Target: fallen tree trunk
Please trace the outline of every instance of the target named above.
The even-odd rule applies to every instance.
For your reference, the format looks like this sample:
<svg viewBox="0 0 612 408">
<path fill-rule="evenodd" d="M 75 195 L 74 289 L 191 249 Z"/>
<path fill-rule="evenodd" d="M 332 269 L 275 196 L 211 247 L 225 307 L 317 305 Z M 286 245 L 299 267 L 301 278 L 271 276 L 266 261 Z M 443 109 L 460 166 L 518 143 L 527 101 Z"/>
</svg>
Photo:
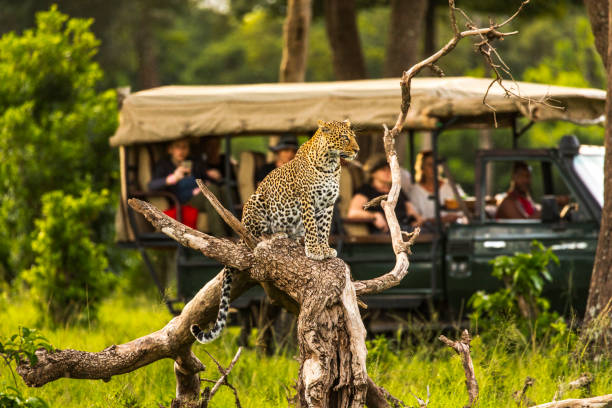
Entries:
<svg viewBox="0 0 612 408">
<path fill-rule="evenodd" d="M 612 406 L 612 394 L 608 394 L 606 395 L 589 398 L 581 399 L 569 399 L 560 401 L 556 401 L 538 405 L 530 408 L 604 408 Z"/>
</svg>

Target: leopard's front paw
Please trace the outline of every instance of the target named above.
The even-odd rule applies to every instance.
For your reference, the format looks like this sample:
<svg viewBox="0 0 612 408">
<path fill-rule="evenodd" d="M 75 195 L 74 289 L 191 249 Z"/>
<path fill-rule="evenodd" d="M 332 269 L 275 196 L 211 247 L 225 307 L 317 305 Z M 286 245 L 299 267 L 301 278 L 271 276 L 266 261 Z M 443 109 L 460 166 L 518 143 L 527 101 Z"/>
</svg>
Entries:
<svg viewBox="0 0 612 408">
<path fill-rule="evenodd" d="M 324 252 L 325 258 L 335 258 L 337 255 L 337 251 L 333 248 L 329 247 L 325 247 L 327 248 L 324 248 Z"/>
<path fill-rule="evenodd" d="M 305 251 L 307 257 L 314 260 L 322 260 L 325 258 L 325 254 L 322 248 L 319 246 L 310 247 L 306 246 Z"/>
</svg>

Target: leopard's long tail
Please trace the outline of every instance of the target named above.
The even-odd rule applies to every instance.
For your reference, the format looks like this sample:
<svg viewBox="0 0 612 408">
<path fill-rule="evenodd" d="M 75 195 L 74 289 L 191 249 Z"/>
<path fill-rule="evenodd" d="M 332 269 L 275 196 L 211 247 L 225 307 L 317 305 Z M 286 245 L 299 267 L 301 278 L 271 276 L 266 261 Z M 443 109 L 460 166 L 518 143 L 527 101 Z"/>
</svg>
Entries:
<svg viewBox="0 0 612 408">
<path fill-rule="evenodd" d="M 219 309 L 216 321 L 212 329 L 207 332 L 202 331 L 200 327 L 195 324 L 191 326 L 191 332 L 198 342 L 203 343 L 208 343 L 214 340 L 219 336 L 226 325 L 230 301 L 230 295 L 232 279 L 235 269 L 228 267 L 223 268 L 224 277 L 220 302 Z"/>
</svg>

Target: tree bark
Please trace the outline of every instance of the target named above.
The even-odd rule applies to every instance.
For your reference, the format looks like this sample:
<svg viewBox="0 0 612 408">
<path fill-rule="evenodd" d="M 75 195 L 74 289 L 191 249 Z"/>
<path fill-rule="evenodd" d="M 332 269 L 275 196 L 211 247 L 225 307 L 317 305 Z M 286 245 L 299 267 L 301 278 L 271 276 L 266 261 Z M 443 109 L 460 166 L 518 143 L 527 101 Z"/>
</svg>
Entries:
<svg viewBox="0 0 612 408">
<path fill-rule="evenodd" d="M 596 257 L 591 280 L 584 321 L 586 325 L 596 319 L 603 310 L 607 310 L 608 316 L 602 321 L 608 321 L 608 326 L 603 331 L 608 340 L 612 340 L 612 327 L 609 327 L 609 320 L 612 316 L 611 308 L 605 308 L 612 298 L 612 125 L 612 68 L 611 64 L 607 64 L 607 75 L 608 79 L 606 109 L 605 155 L 604 164 L 604 201 Z M 612 3 L 604 1 L 585 0 L 591 24 L 595 37 L 597 49 L 601 54 L 604 64 L 611 59 L 611 50 L 608 46 L 609 38 L 612 38 L 612 25 L 607 23 L 612 16 Z M 609 349 L 611 346 L 610 341 L 604 341 Z M 603 8 L 605 3 L 606 9 L 605 14 Z M 602 30 L 605 25 L 606 31 Z"/>
<path fill-rule="evenodd" d="M 423 22 L 428 5 L 428 1 L 424 0 L 391 0 L 391 10 L 389 31 L 388 36 L 384 74 L 387 77 L 400 77 L 403 71 L 418 61 L 419 54 L 421 34 L 423 30 Z"/>
<path fill-rule="evenodd" d="M 146 89 L 156 87 L 160 85 L 158 54 L 157 46 L 153 30 L 153 18 L 146 4 L 138 3 L 140 7 L 138 7 L 141 11 L 139 16 L 135 34 L 135 46 L 138 59 L 138 84 L 140 89 Z"/>
<path fill-rule="evenodd" d="M 609 26 L 608 9 L 609 9 L 608 0 L 584 0 L 594 37 L 596 49 L 600 55 L 605 66 L 607 67 L 608 45 Z"/>
<path fill-rule="evenodd" d="M 337 80 L 342 80 L 363 79 L 367 77 L 364 59 L 357 25 L 355 4 L 355 0 L 327 0 L 325 3 L 325 17 L 326 29 L 331 51 L 335 76 Z"/>
<path fill-rule="evenodd" d="M 284 24 L 283 35 L 283 50 L 280 71 L 280 82 L 304 82 L 307 63 L 309 33 L 311 20 L 311 0 L 288 0 L 287 13 Z"/>
</svg>

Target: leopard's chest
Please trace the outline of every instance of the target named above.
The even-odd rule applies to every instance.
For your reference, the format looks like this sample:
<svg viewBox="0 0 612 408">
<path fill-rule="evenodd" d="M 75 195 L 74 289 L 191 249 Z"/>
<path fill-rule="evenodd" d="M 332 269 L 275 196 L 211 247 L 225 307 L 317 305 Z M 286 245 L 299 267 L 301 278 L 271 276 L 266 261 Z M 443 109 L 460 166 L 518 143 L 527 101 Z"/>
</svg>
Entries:
<svg viewBox="0 0 612 408">
<path fill-rule="evenodd" d="M 319 177 L 312 183 L 311 189 L 314 200 L 314 205 L 317 210 L 333 206 L 337 199 L 339 194 L 339 181 L 336 175 L 325 177 Z"/>
</svg>

